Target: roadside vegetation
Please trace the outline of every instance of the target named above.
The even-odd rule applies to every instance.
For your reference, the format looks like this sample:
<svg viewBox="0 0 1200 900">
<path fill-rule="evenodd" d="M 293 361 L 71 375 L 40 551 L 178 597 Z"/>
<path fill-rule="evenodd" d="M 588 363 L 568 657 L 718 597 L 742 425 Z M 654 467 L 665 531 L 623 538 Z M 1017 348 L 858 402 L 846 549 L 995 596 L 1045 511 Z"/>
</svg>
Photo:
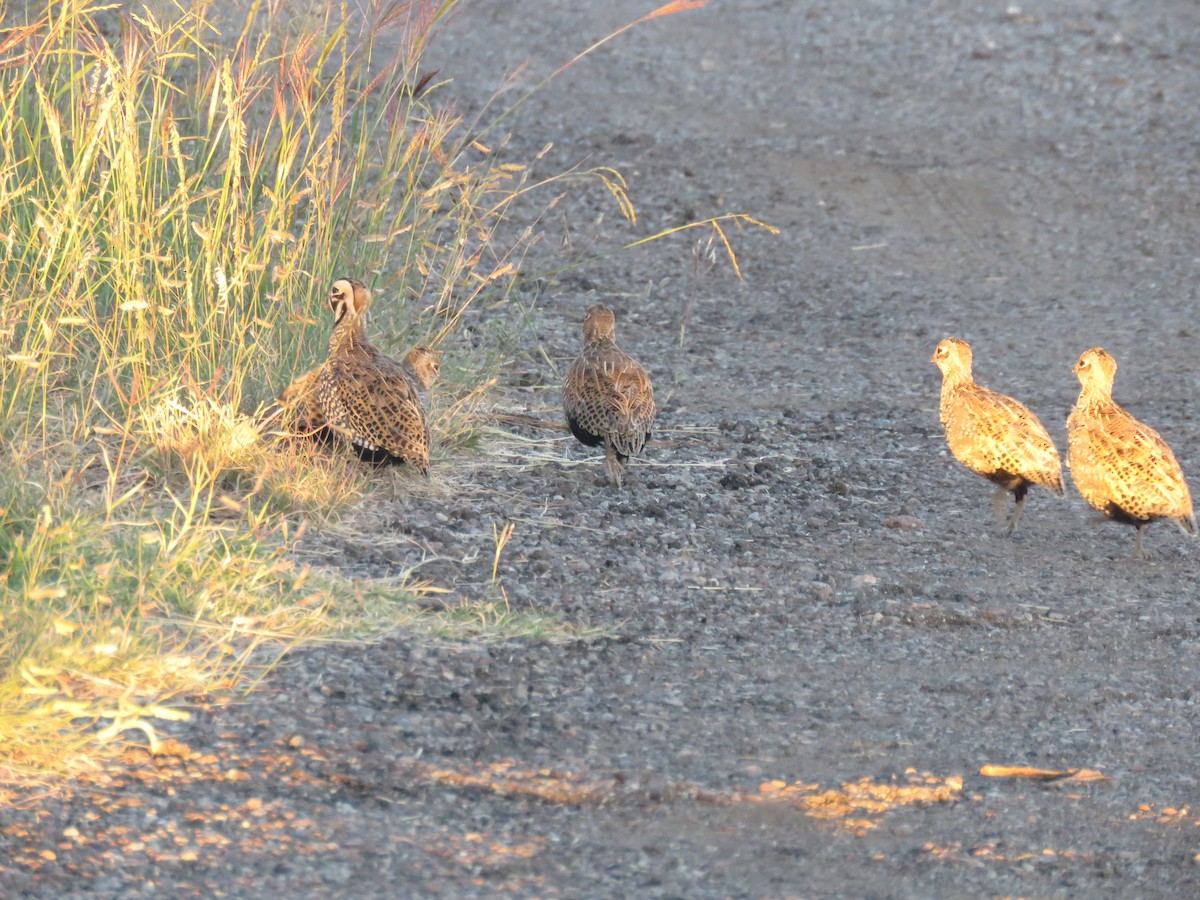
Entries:
<svg viewBox="0 0 1200 900">
<path fill-rule="evenodd" d="M 448 637 L 571 637 L 569 624 L 507 609 L 501 585 L 467 608 L 429 602 L 439 589 L 407 573 L 368 583 L 300 566 L 291 552 L 306 529 L 333 522 L 371 491 L 370 474 L 347 454 L 334 454 L 272 434 L 268 405 L 288 380 L 323 360 L 329 328 L 324 297 L 333 278 L 353 273 L 375 291 L 372 328 L 395 355 L 418 342 L 441 347 L 475 307 L 504 308 L 532 228 L 503 228 L 514 201 L 537 189 L 527 165 L 499 160 L 500 131 L 461 121 L 452 104 L 435 102 L 445 81 L 422 68 L 422 56 L 458 1 L 370 4 L 364 16 L 345 20 L 337 3 L 300 10 L 279 2 L 257 3 L 236 27 L 210 19 L 211 5 L 122 8 L 69 1 L 9 10 L 0 33 L 0 707 L 0 777 L 77 765 L 123 734 L 156 742 L 156 723 L 186 717 L 187 698 L 251 686 L 288 648 L 304 641 L 360 639 L 397 625 Z M 501 355 L 485 348 L 444 370 L 434 440 L 452 450 L 476 440 L 476 412 L 494 381 Z M 619 173 L 600 168 L 562 177 L 599 179 L 629 219 L 635 214 Z M 699 5 L 676 2 L 654 15 Z"/>
</svg>

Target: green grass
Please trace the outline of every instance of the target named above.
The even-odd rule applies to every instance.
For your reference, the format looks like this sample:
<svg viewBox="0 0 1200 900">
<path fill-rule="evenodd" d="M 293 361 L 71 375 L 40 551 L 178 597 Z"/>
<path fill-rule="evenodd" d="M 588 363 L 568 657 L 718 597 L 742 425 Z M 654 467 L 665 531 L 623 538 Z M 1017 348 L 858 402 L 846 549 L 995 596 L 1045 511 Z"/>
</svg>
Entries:
<svg viewBox="0 0 1200 900">
<path fill-rule="evenodd" d="M 356 275 L 374 288 L 373 329 L 388 353 L 419 343 L 450 346 L 468 308 L 482 301 L 520 316 L 506 301 L 534 226 L 507 229 L 523 239 L 498 241 L 515 204 L 533 192 L 582 177 L 601 181 L 630 220 L 634 211 L 619 173 L 601 166 L 535 182 L 528 166 L 499 162 L 486 125 L 464 122 L 432 101 L 440 86 L 421 69 L 422 54 L 457 0 L 367 4 L 365 30 L 353 34 L 334 2 L 285 15 L 284 3 L 254 4 L 245 23 L 213 22 L 206 1 L 123 17 L 112 7 L 69 0 L 5 11 L 0 33 L 0 439 L 0 735 L 0 778 L 68 770 L 124 734 L 155 741 L 156 724 L 186 716 L 187 696 L 247 688 L 288 648 L 308 640 L 361 640 L 390 627 L 469 640 L 568 639 L 593 634 L 547 615 L 510 609 L 498 582 L 476 602 L 439 605 L 436 588 L 411 577 L 360 583 L 300 566 L 293 551 L 304 529 L 336 520 L 367 492 L 369 474 L 351 458 L 276 439 L 260 422 L 266 404 L 294 377 L 324 360 L 329 330 L 324 295 L 335 276 Z M 479 416 L 503 357 L 494 347 L 450 355 L 431 412 L 440 461 L 481 441 Z M 762 224 L 739 214 L 700 222 L 725 240 L 721 222 Z M 676 0 L 645 19 L 701 4 Z M 499 314 L 499 330 L 519 328 Z"/>
</svg>

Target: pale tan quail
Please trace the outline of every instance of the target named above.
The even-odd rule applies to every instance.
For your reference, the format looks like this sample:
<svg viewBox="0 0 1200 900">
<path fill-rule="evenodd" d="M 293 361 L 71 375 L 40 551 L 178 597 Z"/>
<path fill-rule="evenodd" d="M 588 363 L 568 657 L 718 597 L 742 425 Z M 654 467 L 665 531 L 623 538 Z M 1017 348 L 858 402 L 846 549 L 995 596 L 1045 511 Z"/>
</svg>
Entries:
<svg viewBox="0 0 1200 900">
<path fill-rule="evenodd" d="M 652 383 L 644 368 L 617 346 L 615 339 L 615 319 L 613 311 L 603 304 L 595 304 L 587 310 L 583 326 L 584 348 L 567 372 L 563 392 L 564 410 L 569 427 L 576 438 L 587 446 L 603 446 L 605 450 L 605 468 L 610 485 L 621 487 L 622 471 L 629 458 L 638 455 L 650 438 L 656 412 Z"/>
<path fill-rule="evenodd" d="M 1173 452 L 1157 432 L 1137 420 L 1111 399 L 1117 363 L 1110 354 L 1097 347 L 1083 352 L 1073 369 L 1082 386 L 1076 403 L 1068 419 L 1068 465 L 1077 490 L 1090 505 L 1115 520 L 1137 527 L 1133 558 L 1144 558 L 1143 531 L 1152 520 L 1162 518 L 1173 520 L 1186 534 L 1195 534 L 1196 522 L 1188 486 Z"/>
<path fill-rule="evenodd" d="M 1011 534 L 1019 523 L 1030 485 L 1041 485 L 1062 497 L 1064 490 L 1059 453 L 1045 428 L 1029 409 L 1016 400 L 975 383 L 972 374 L 972 350 L 966 342 L 951 337 L 940 342 L 931 359 L 941 370 L 943 377 L 940 405 L 940 416 L 949 448 L 956 459 L 970 470 L 999 485 L 992 499 L 997 515 L 1003 516 L 1006 491 L 1015 497 L 1015 506 L 1005 532 Z"/>
<path fill-rule="evenodd" d="M 409 350 L 405 357 L 403 368 L 418 389 L 418 396 L 426 413 L 426 429 L 428 446 L 432 448 L 432 434 L 428 423 L 429 391 L 440 375 L 440 365 L 441 353 L 426 346 L 422 345 Z"/>
<path fill-rule="evenodd" d="M 427 392 L 440 375 L 440 363 L 441 353 L 423 345 L 408 350 L 403 365 L 406 373 L 422 389 Z"/>
</svg>

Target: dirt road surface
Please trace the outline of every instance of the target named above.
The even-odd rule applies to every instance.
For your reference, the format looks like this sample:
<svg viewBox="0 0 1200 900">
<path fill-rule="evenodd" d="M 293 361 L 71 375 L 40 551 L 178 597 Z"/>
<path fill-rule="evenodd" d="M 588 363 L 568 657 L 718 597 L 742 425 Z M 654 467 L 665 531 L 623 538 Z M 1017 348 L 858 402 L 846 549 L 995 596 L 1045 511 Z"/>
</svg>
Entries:
<svg viewBox="0 0 1200 900">
<path fill-rule="evenodd" d="M 1051 3 L 714 1 L 705 8 L 649 21 L 577 64 L 505 119 L 514 162 L 554 144 L 538 165 L 547 175 L 569 164 L 611 165 L 627 175 L 640 222 L 625 225 L 601 187 L 574 190 L 548 213 L 519 295 L 529 319 L 506 369 L 500 407 L 555 420 L 558 379 L 577 350 L 583 309 L 600 299 L 617 309 L 619 341 L 651 370 L 662 410 L 657 439 L 617 493 L 603 486 L 599 459 L 557 432 L 528 429 L 526 445 L 439 460 L 434 485 L 367 514 L 374 538 L 326 545 L 375 575 L 428 559 L 421 572 L 466 598 L 490 592 L 494 523 L 516 525 L 496 573 L 514 609 L 549 611 L 612 636 L 566 643 L 437 644 L 399 634 L 371 646 L 306 649 L 245 703 L 216 706 L 177 730 L 175 751 L 152 759 L 136 750 L 105 783 L 6 814 L 0 892 L 9 896 L 638 897 L 1183 897 L 1200 891 L 1200 788 L 1197 783 L 1200 546 L 1163 523 L 1148 530 L 1149 561 L 1131 561 L 1133 530 L 1101 521 L 1069 487 L 1065 501 L 1035 491 L 1014 537 L 997 535 L 985 484 L 947 456 L 937 418 L 939 375 L 928 359 L 942 336 L 971 341 L 978 380 L 1027 402 L 1065 451 L 1064 421 L 1078 389 L 1070 368 L 1083 349 L 1103 345 L 1120 363 L 1115 397 L 1170 441 L 1194 488 L 1200 485 L 1195 289 L 1200 261 L 1200 6 L 1181 0 L 1073 0 Z M 445 100 L 471 116 L 525 62 L 504 104 L 583 47 L 652 8 L 652 2 L 469 3 L 431 52 Z M 694 232 L 559 272 L 605 248 L 716 213 L 747 211 L 781 230 L 732 232 L 745 279 L 694 263 Z M 985 765 L 1084 771 L 1053 782 L 980 775 Z"/>
</svg>

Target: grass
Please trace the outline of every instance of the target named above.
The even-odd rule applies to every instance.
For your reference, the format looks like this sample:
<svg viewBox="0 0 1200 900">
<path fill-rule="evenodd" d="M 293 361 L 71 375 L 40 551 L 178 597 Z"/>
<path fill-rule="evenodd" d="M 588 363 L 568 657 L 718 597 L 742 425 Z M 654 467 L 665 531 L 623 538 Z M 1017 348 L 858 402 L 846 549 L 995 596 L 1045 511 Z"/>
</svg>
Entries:
<svg viewBox="0 0 1200 900">
<path fill-rule="evenodd" d="M 367 279 L 378 293 L 375 325 L 401 344 L 445 342 L 478 298 L 504 299 L 514 273 L 515 246 L 502 251 L 492 236 L 528 178 L 522 166 L 498 164 L 453 115 L 428 103 L 420 56 L 455 3 L 373 4 L 358 31 L 331 3 L 302 29 L 290 29 L 279 3 L 260 4 L 225 38 L 202 2 L 161 16 L 144 10 L 123 22 L 113 9 L 72 1 L 8 14 L 0 38 L 0 295 L 0 441 L 4 448 L 0 509 L 0 731 L 0 769 L 44 768 L 131 729 L 153 737 L 153 720 L 177 716 L 170 699 L 242 684 L 289 643 L 320 637 L 359 635 L 413 619 L 426 586 L 404 579 L 364 588 L 334 576 L 310 574 L 288 554 L 308 520 L 327 518 L 353 505 L 366 488 L 366 474 L 350 461 L 266 438 L 255 413 L 296 373 L 322 359 L 328 327 L 321 314 L 328 282 L 345 272 Z M 436 425 L 449 443 L 470 440 L 472 414 L 497 362 L 484 356 L 458 375 L 462 396 L 439 411 Z M 462 611 L 425 614 L 451 634 Z"/>
<path fill-rule="evenodd" d="M 422 55 L 458 0 L 373 1 L 350 19 L 332 2 L 295 14 L 276 1 L 253 4 L 244 23 L 215 23 L 206 1 L 120 15 L 115 7 L 67 0 L 6 11 L 0 34 L 0 458 L 0 777 L 66 770 L 124 734 L 156 739 L 155 723 L 184 717 L 187 696 L 248 687 L 290 646 L 315 639 L 356 639 L 395 625 L 446 637 L 547 639 L 579 633 L 555 618 L 510 609 L 499 584 L 480 602 L 443 607 L 423 600 L 437 589 L 410 577 L 362 584 L 300 566 L 292 552 L 305 529 L 351 509 L 368 488 L 368 474 L 350 458 L 275 439 L 260 421 L 266 404 L 296 375 L 323 360 L 328 332 L 323 296 L 334 276 L 356 274 L 377 292 L 372 329 L 390 336 L 383 350 L 447 343 L 476 303 L 505 304 L 533 226 L 508 243 L 498 237 L 515 202 L 548 185 L 486 144 L 488 131 L 432 103 L 439 82 L 421 68 Z M 431 417 L 441 455 L 480 441 L 478 409 L 494 383 L 501 355 L 483 348 L 447 364 Z M 563 172 L 560 179 L 598 178 L 628 218 L 635 216 L 620 173 L 603 167 Z M 699 4 L 677 1 L 661 8 L 672 13 Z M 507 536 L 496 533 L 497 566 Z"/>
</svg>

